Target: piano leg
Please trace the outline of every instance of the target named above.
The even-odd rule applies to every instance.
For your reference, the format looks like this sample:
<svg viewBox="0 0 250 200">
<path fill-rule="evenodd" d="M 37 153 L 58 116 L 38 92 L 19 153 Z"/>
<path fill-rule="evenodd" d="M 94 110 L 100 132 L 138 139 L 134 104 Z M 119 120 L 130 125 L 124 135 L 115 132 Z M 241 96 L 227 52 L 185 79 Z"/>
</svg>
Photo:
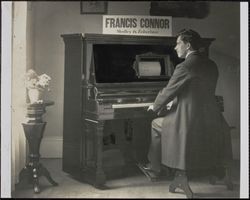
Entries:
<svg viewBox="0 0 250 200">
<path fill-rule="evenodd" d="M 100 189 L 104 188 L 104 185 L 106 181 L 106 176 L 103 170 L 103 135 L 104 125 L 104 121 L 98 121 L 98 122 L 95 127 L 96 145 L 96 164 L 95 181 L 95 187 Z"/>
</svg>

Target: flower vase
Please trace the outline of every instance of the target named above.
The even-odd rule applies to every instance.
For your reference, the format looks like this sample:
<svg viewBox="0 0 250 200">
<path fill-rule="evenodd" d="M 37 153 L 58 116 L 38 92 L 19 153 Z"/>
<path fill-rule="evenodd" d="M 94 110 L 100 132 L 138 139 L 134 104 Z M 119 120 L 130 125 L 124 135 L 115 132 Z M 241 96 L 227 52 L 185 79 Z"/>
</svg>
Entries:
<svg viewBox="0 0 250 200">
<path fill-rule="evenodd" d="M 31 104 L 39 102 L 39 100 L 42 100 L 43 98 L 43 91 L 35 88 L 31 88 L 33 89 L 29 89 L 28 92 L 29 99 Z"/>
</svg>

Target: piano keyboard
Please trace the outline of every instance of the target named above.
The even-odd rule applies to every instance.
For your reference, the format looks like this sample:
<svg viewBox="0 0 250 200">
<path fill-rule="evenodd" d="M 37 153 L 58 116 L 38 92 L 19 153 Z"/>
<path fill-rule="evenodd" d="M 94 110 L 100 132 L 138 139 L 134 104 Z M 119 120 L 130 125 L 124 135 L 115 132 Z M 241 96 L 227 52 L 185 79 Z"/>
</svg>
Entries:
<svg viewBox="0 0 250 200">
<path fill-rule="evenodd" d="M 139 103 L 125 104 L 114 104 L 113 103 L 112 108 L 127 108 L 142 107 L 147 107 L 153 104 L 153 102 L 149 103 Z"/>
</svg>

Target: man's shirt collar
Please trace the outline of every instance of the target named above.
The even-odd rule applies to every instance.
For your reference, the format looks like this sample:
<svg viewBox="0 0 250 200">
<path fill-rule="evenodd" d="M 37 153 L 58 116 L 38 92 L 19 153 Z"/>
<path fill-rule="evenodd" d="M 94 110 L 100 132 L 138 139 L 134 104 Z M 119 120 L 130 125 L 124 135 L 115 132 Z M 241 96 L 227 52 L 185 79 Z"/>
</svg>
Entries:
<svg viewBox="0 0 250 200">
<path fill-rule="evenodd" d="M 189 55 L 195 53 L 193 52 L 198 52 L 196 51 L 190 51 L 186 54 L 186 58 L 185 56 L 186 59 Z"/>
</svg>

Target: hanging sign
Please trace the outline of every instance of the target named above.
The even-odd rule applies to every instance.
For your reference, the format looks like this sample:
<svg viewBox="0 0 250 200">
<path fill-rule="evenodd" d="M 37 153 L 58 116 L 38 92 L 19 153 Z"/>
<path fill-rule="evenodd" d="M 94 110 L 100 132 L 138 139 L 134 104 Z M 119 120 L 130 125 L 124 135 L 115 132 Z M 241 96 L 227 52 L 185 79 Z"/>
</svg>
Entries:
<svg viewBox="0 0 250 200">
<path fill-rule="evenodd" d="M 129 35 L 160 36 L 172 36 L 172 17 L 168 16 L 169 17 L 155 16 L 142 16 L 120 15 L 103 15 L 103 34 L 108 34 Z"/>
</svg>

